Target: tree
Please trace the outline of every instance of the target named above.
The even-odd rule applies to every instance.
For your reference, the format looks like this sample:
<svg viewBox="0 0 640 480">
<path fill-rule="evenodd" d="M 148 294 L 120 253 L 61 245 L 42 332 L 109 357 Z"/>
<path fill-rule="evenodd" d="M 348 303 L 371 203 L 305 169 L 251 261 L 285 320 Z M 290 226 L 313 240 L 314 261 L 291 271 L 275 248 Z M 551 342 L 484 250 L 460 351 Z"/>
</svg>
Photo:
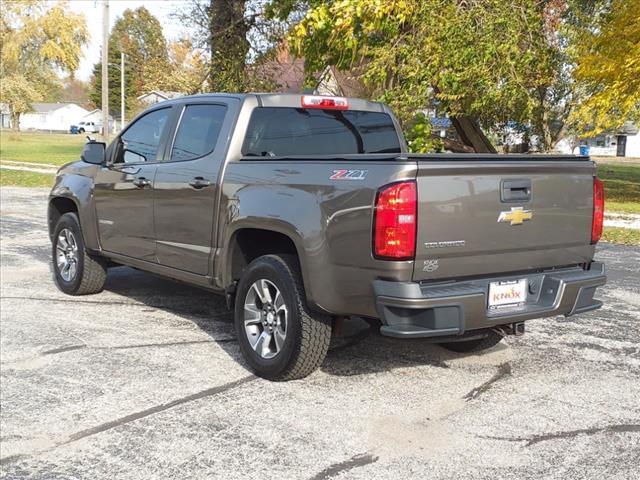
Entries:
<svg viewBox="0 0 640 480">
<path fill-rule="evenodd" d="M 0 95 L 3 101 L 8 104 L 13 128 L 18 130 L 20 115 L 31 110 L 31 103 L 45 99 L 54 90 L 61 88 L 58 72 L 67 72 L 71 74 L 78 68 L 82 45 L 87 43 L 88 35 L 84 16 L 67 11 L 67 3 L 62 1 L 50 6 L 45 1 L 29 0 L 22 2 L 3 2 L 0 12 Z"/>
<path fill-rule="evenodd" d="M 127 9 L 114 25 L 109 38 L 109 110 L 120 115 L 121 105 L 120 74 L 119 68 L 121 51 L 125 54 L 125 107 L 129 115 L 137 110 L 137 97 L 149 90 L 151 85 L 158 85 L 169 69 L 169 61 L 166 41 L 163 35 L 161 23 L 144 7 L 140 7 L 134 10 Z M 102 63 L 94 65 L 94 72 L 92 84 L 91 100 L 97 105 L 101 104 L 101 73 Z"/>
<path fill-rule="evenodd" d="M 147 87 L 151 89 L 181 92 L 187 94 L 193 94 L 201 92 L 204 84 L 209 74 L 209 68 L 203 52 L 199 49 L 194 48 L 190 40 L 186 39 L 181 39 L 170 43 L 168 47 L 169 59 L 169 67 L 163 72 L 164 76 L 156 75 L 156 81 L 148 83 Z"/>
<path fill-rule="evenodd" d="M 193 46 L 206 52 L 202 59 L 207 65 L 208 72 L 206 80 L 206 88 L 211 91 L 232 92 L 244 92 L 268 89 L 273 83 L 255 64 L 275 55 L 275 45 L 285 37 L 285 26 L 281 21 L 264 16 L 264 9 L 268 4 L 268 0 L 191 0 L 190 8 L 176 12 L 174 16 L 184 23 L 191 26 L 191 35 Z"/>
<path fill-rule="evenodd" d="M 391 104 L 404 123 L 410 121 L 416 112 L 436 100 L 440 110 L 449 114 L 463 144 L 459 149 L 463 151 L 470 147 L 479 152 L 495 151 L 479 127 L 505 124 L 510 121 L 525 123 L 531 118 L 535 104 L 532 92 L 553 82 L 556 65 L 552 50 L 545 36 L 544 3 L 537 0 L 500 1 L 432 0 L 347 0 L 331 1 L 318 0 L 309 2 L 310 6 L 301 22 L 293 30 L 290 40 L 297 54 L 304 57 L 310 75 L 330 64 L 344 70 L 359 69 L 364 82 L 375 87 L 376 97 Z M 295 2 L 276 3 L 275 11 L 281 18 L 300 6 Z"/>
<path fill-rule="evenodd" d="M 75 103 L 85 108 L 94 108 L 89 100 L 89 89 L 90 85 L 88 83 L 73 77 L 68 77 L 63 80 L 63 87 L 56 99 L 58 101 Z"/>
<path fill-rule="evenodd" d="M 576 66 L 574 75 L 585 98 L 577 107 L 572 117 L 578 128 L 594 135 L 607 130 L 621 127 L 626 120 L 640 120 L 640 13 L 640 0 L 610 0 L 592 17 L 594 22 L 585 24 L 578 32 L 572 52 Z"/>
</svg>

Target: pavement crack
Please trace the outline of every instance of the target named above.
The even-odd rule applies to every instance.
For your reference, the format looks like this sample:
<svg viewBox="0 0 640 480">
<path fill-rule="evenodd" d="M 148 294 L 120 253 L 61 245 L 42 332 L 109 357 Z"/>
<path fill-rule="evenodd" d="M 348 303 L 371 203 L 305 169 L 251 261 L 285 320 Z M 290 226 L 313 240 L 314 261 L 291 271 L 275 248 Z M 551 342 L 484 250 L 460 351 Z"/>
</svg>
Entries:
<svg viewBox="0 0 640 480">
<path fill-rule="evenodd" d="M 483 393 L 490 389 L 493 384 L 501 379 L 506 376 L 512 373 L 511 365 L 508 363 L 503 363 L 498 366 L 498 371 L 488 380 L 477 387 L 476 387 L 469 392 L 463 397 L 467 402 L 473 400 L 477 398 Z"/>
<path fill-rule="evenodd" d="M 549 433 L 518 437 L 509 437 L 483 436 L 479 438 L 515 442 L 526 442 L 525 446 L 528 447 L 542 442 L 560 439 L 574 438 L 580 435 L 593 435 L 601 433 L 640 433 L 640 424 L 617 424 L 601 427 L 596 427 Z"/>
<path fill-rule="evenodd" d="M 81 431 L 71 434 L 65 441 L 57 443 L 47 448 L 26 454 L 22 453 L 7 456 L 0 459 L 0 465 L 12 463 L 30 455 L 48 452 L 57 448 L 80 440 L 112 429 L 138 420 L 196 400 L 217 395 L 241 386 L 258 378 L 252 374 L 236 380 L 219 386 L 214 387 L 177 399 L 170 402 L 152 407 Z"/>
<path fill-rule="evenodd" d="M 68 439 L 57 446 L 65 445 L 112 429 L 172 408 L 181 405 L 204 398 L 220 394 L 240 386 L 257 378 L 253 375 L 249 375 L 238 380 L 204 390 L 172 401 L 168 403 L 162 404 L 107 422 L 92 428 L 86 429 L 70 435 Z"/>
<path fill-rule="evenodd" d="M 63 347 L 56 348 L 42 352 L 41 355 L 49 355 L 67 352 L 75 350 L 82 349 L 87 347 L 87 345 L 83 344 L 79 344 L 81 345 L 74 345 Z"/>
<path fill-rule="evenodd" d="M 347 460 L 333 464 L 323 470 L 310 479 L 313 480 L 325 480 L 337 476 L 337 475 L 347 471 L 374 463 L 378 461 L 379 457 L 367 453 L 356 455 Z"/>
<path fill-rule="evenodd" d="M 6 457 L 0 458 L 0 466 L 8 464 L 16 461 L 21 459 L 22 458 L 27 456 L 23 454 L 17 454 L 15 455 L 10 455 Z"/>
<path fill-rule="evenodd" d="M 219 338 L 221 339 L 205 340 L 181 341 L 176 342 L 160 343 L 135 344 L 131 345 L 126 345 L 110 347 L 96 347 L 96 349 L 107 350 L 114 350 L 131 349 L 142 348 L 163 347 L 167 347 L 183 345 L 203 344 L 212 343 L 221 343 L 237 341 L 237 338 Z"/>
</svg>

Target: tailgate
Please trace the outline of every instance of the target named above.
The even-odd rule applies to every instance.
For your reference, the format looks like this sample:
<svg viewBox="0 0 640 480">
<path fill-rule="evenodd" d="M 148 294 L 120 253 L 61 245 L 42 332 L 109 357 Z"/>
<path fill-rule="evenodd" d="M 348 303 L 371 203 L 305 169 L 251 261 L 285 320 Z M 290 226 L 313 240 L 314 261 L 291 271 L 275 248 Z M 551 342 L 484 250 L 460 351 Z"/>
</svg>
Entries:
<svg viewBox="0 0 640 480">
<path fill-rule="evenodd" d="M 593 198 L 594 163 L 585 159 L 567 160 L 533 160 L 528 156 L 514 160 L 460 159 L 445 160 L 418 160 L 417 184 L 418 188 L 418 223 L 414 280 L 430 280 L 521 271 L 578 264 L 590 261 L 594 252 L 594 246 L 590 244 Z"/>
</svg>

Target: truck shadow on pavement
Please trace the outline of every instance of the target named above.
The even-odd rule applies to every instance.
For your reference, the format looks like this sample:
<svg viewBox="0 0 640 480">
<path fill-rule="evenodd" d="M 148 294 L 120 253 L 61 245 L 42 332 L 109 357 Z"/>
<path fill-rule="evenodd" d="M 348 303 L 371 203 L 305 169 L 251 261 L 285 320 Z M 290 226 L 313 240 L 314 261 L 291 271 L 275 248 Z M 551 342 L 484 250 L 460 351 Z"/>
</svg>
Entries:
<svg viewBox="0 0 640 480">
<path fill-rule="evenodd" d="M 235 334 L 233 323 L 233 313 L 227 309 L 225 299 L 221 296 L 208 291 L 180 283 L 127 267 L 110 268 L 105 290 L 130 299 L 140 304 L 149 314 L 156 310 L 176 315 L 180 320 L 196 326 L 216 343 L 235 361 L 244 365 Z M 425 340 L 401 340 L 380 336 L 376 327 L 356 318 L 344 322 L 341 335 L 332 339 L 329 352 L 320 370 L 330 375 L 349 376 L 377 373 L 394 369 L 428 365 L 437 368 L 449 368 L 448 361 L 465 355 L 451 353 Z"/>
</svg>

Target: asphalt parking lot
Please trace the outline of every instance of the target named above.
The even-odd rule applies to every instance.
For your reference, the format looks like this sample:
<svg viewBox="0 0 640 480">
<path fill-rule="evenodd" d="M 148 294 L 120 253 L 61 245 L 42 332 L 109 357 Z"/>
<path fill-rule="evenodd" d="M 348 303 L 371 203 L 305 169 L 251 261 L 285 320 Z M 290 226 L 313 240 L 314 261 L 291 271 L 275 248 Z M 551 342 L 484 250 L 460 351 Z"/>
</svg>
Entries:
<svg viewBox="0 0 640 480">
<path fill-rule="evenodd" d="M 124 267 L 111 269 L 105 292 L 94 296 L 68 297 L 57 291 L 50 278 L 45 190 L 5 188 L 1 189 L 1 437 L 1 478 L 55 478 L 388 479 L 392 478 L 485 479 L 623 479 L 640 478 L 640 248 L 601 244 L 597 257 L 608 265 L 609 284 L 598 295 L 606 304 L 601 310 L 568 319 L 561 317 L 529 322 L 526 336 L 510 339 L 481 355 L 456 355 L 424 341 L 401 341 L 382 337 L 354 322 L 345 329 L 345 338 L 336 339 L 321 370 L 304 380 L 274 384 L 252 376 L 243 363 L 223 300 L 209 293 Z"/>
</svg>

